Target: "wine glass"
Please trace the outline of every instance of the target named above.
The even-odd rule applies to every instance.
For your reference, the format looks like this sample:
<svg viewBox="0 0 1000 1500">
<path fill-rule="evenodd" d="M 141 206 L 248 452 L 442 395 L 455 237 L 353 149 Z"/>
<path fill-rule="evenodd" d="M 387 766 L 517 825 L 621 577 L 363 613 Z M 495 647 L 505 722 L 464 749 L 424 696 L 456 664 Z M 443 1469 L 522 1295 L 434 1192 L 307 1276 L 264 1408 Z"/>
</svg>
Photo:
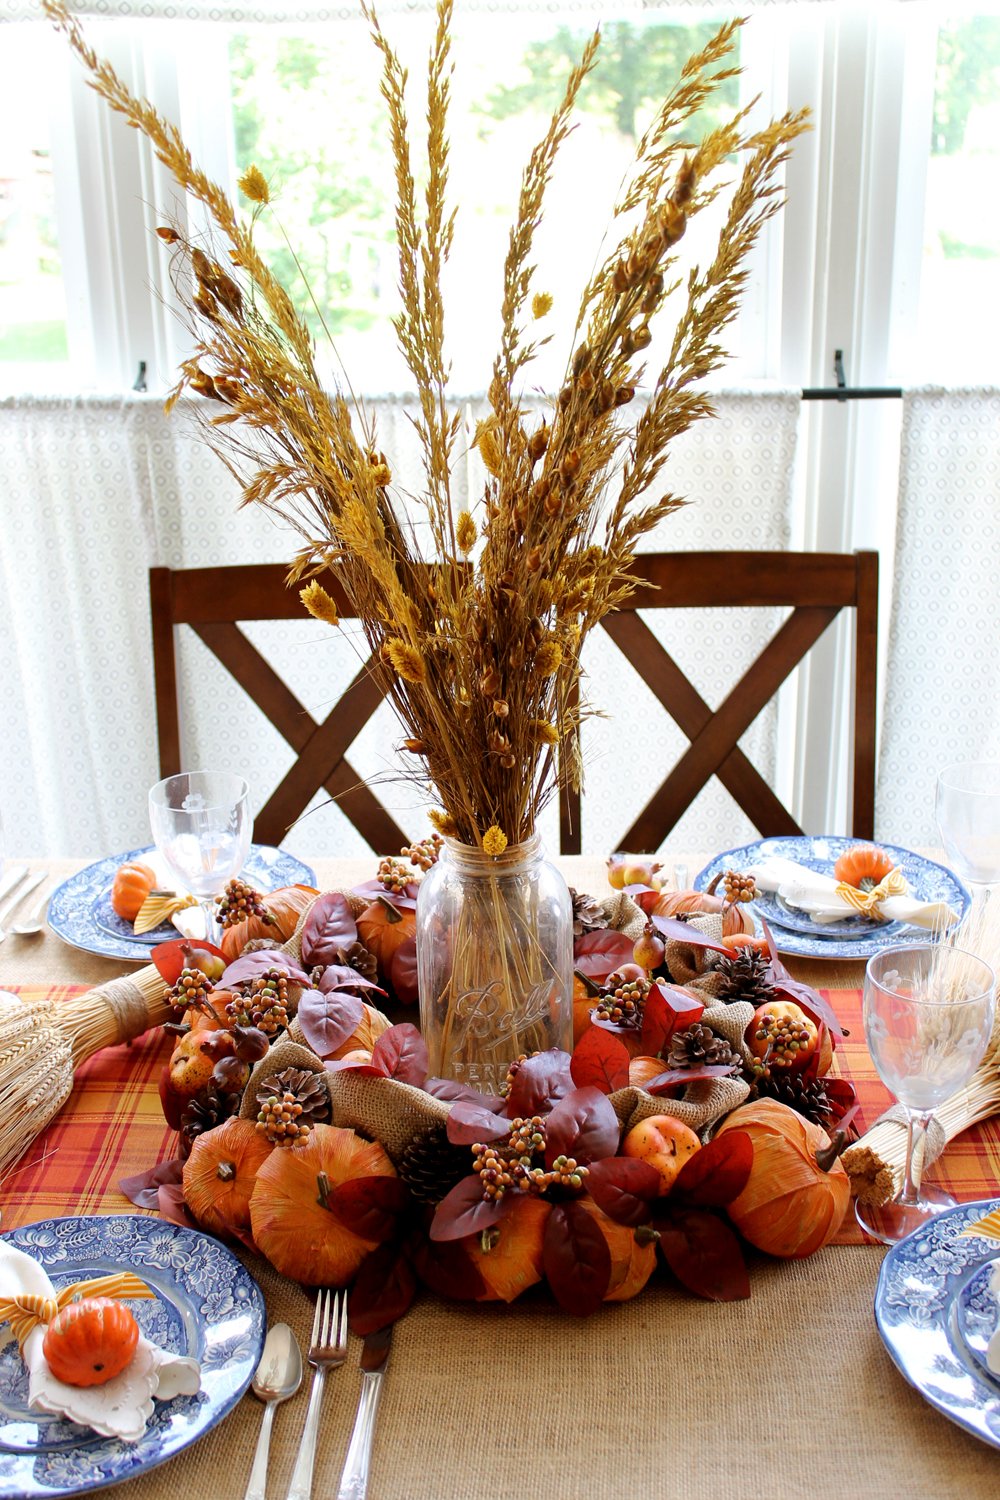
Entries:
<svg viewBox="0 0 1000 1500">
<path fill-rule="evenodd" d="M 183 772 L 160 781 L 149 792 L 150 823 L 155 844 L 177 881 L 197 898 L 205 916 L 206 938 L 214 940 L 216 928 L 213 900 L 222 893 L 227 882 L 241 871 L 250 847 L 252 828 L 248 784 L 244 778 L 228 772 Z"/>
<path fill-rule="evenodd" d="M 953 764 L 941 771 L 937 778 L 935 808 L 938 825 L 948 858 L 958 874 L 972 887 L 974 893 L 987 893 L 990 887 L 1000 881 L 1000 761 L 978 760 Z"/>
<path fill-rule="evenodd" d="M 972 1078 L 991 1036 L 995 1005 L 995 975 L 989 966 L 971 953 L 942 944 L 921 944 L 884 950 L 869 959 L 865 976 L 863 1010 L 866 1041 L 880 1077 L 907 1112 L 907 1150 L 903 1186 L 897 1198 L 880 1207 L 855 1203 L 857 1220 L 868 1233 L 887 1244 L 894 1244 L 936 1214 L 954 1205 L 955 1201 L 944 1191 L 922 1185 L 917 1153 L 934 1111 Z"/>
</svg>

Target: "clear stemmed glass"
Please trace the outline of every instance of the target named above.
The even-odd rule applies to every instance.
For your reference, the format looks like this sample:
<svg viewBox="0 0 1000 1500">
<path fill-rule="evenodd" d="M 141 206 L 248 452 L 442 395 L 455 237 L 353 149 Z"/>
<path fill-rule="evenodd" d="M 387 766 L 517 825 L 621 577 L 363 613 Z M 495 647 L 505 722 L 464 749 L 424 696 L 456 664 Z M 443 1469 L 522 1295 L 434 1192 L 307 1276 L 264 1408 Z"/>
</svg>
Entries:
<svg viewBox="0 0 1000 1500">
<path fill-rule="evenodd" d="M 995 1005 L 995 977 L 991 967 L 968 952 L 939 943 L 886 949 L 869 959 L 865 974 L 863 1011 L 866 1040 L 880 1078 L 905 1108 L 908 1118 L 907 1152 L 903 1186 L 897 1198 L 879 1208 L 856 1203 L 856 1215 L 863 1228 L 885 1244 L 893 1244 L 956 1201 L 946 1193 L 921 1184 L 921 1142 L 935 1110 L 970 1080 L 984 1053 L 991 1034 Z"/>
<path fill-rule="evenodd" d="M 213 900 L 222 893 L 227 882 L 241 871 L 250 847 L 252 828 L 248 784 L 244 778 L 230 773 L 198 771 L 183 772 L 160 781 L 149 792 L 150 825 L 156 846 L 177 880 L 198 899 L 205 916 L 206 936 L 213 940 L 216 930 Z"/>
<path fill-rule="evenodd" d="M 984 893 L 1000 881 L 1000 761 L 979 760 L 953 764 L 942 770 L 937 777 L 935 805 L 937 821 L 946 853 L 957 873 L 977 892 Z"/>
</svg>

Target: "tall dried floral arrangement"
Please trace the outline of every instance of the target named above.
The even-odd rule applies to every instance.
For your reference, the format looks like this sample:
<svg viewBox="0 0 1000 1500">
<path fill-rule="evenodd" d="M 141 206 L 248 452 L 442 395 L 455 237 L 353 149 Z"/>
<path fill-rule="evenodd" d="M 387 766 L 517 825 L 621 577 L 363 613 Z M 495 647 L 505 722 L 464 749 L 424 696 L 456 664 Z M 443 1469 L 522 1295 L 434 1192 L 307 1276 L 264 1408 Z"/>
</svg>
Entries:
<svg viewBox="0 0 1000 1500">
<path fill-rule="evenodd" d="M 394 496 L 391 463 L 379 449 L 374 422 L 350 389 L 324 389 L 307 327 L 255 248 L 254 222 L 269 206 L 269 185 L 253 167 L 239 185 L 254 206 L 248 222 L 194 163 L 179 133 L 99 59 L 60 0 L 42 0 L 49 17 L 68 37 L 102 98 L 149 139 L 180 185 L 207 207 L 219 235 L 216 250 L 207 252 L 174 227 L 158 231 L 176 249 L 175 278 L 197 341 L 170 401 L 186 390 L 205 398 L 208 439 L 243 485 L 244 503 L 261 505 L 293 525 L 304 542 L 292 568 L 311 612 L 335 624 L 344 605 L 360 619 L 373 653 L 371 667 L 403 721 L 408 762 L 443 806 L 431 816 L 441 831 L 494 855 L 527 837 L 563 774 L 579 785 L 579 651 L 590 629 L 628 597 L 635 544 L 683 501 L 658 487 L 671 440 L 713 408 L 697 384 L 724 361 L 720 335 L 737 311 L 748 251 L 782 202 L 777 179 L 791 142 L 805 127 L 804 113 L 789 113 L 760 130 L 749 130 L 746 109 L 693 145 L 677 134 L 723 81 L 739 72 L 730 62 L 739 21 L 728 23 L 685 67 L 639 144 L 613 214 L 618 239 L 583 291 L 571 358 L 550 412 L 532 425 L 520 405 L 525 372 L 540 346 L 527 331 L 550 299 L 535 288 L 533 245 L 545 194 L 581 86 L 596 62 L 600 33 L 590 38 L 524 174 L 504 268 L 501 339 L 488 387 L 491 412 L 474 437 L 489 475 L 473 511 L 457 509 L 450 486 L 461 421 L 448 410 L 442 272 L 451 250 L 455 219 L 447 204 L 451 0 L 439 0 L 427 74 L 427 164 L 423 204 L 417 191 L 405 103 L 406 74 L 371 10 L 364 10 L 380 55 L 396 176 L 396 220 L 402 309 L 395 321 L 398 342 L 416 386 L 425 481 L 419 534 Z M 677 248 L 689 221 L 716 199 L 734 157 L 740 164 L 712 260 L 679 278 Z M 654 377 L 643 366 L 654 321 L 678 287 L 687 289 L 666 362 Z"/>
</svg>

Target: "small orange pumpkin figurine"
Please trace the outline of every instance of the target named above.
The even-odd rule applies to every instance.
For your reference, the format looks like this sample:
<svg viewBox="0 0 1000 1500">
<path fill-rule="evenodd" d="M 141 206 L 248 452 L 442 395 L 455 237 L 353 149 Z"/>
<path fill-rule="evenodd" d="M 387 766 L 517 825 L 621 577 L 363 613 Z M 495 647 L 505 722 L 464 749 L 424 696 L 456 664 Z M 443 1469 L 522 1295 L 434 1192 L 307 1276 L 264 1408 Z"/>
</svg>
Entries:
<svg viewBox="0 0 1000 1500">
<path fill-rule="evenodd" d="M 112 887 L 110 899 L 112 908 L 116 914 L 124 920 L 134 921 L 147 896 L 156 884 L 156 877 L 152 868 L 137 862 L 130 862 L 121 866 L 116 873 Z"/>
<path fill-rule="evenodd" d="M 61 1310 L 48 1326 L 43 1341 L 43 1355 L 53 1376 L 64 1383 L 78 1387 L 88 1387 L 104 1384 L 121 1374 L 132 1359 L 138 1342 L 139 1330 L 135 1317 L 121 1301 L 105 1297 L 93 1297 L 71 1302 Z"/>
<path fill-rule="evenodd" d="M 873 845 L 858 845 L 848 850 L 839 857 L 834 866 L 834 876 L 837 880 L 866 891 L 873 889 L 894 869 L 893 861 L 885 851 Z"/>
<path fill-rule="evenodd" d="M 183 1168 L 183 1188 L 185 1201 L 200 1226 L 215 1234 L 249 1237 L 251 1224 L 250 1201 L 258 1170 L 269 1157 L 273 1148 L 252 1121 L 234 1117 L 197 1137 Z"/>
</svg>

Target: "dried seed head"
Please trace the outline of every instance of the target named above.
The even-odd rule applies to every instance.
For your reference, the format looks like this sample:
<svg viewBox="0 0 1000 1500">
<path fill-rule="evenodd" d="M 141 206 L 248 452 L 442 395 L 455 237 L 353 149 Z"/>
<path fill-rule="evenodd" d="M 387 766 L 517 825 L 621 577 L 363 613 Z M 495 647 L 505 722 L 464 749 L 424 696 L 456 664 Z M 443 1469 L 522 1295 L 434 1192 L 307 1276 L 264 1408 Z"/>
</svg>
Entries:
<svg viewBox="0 0 1000 1500">
<path fill-rule="evenodd" d="M 548 495 L 545 501 L 544 506 L 545 513 L 551 517 L 556 516 L 562 509 L 563 502 L 561 497 L 558 493 L 554 492 Z"/>
<path fill-rule="evenodd" d="M 493 698 L 498 694 L 500 687 L 500 679 L 495 665 L 491 664 L 480 677 L 479 686 L 483 696 Z"/>
<path fill-rule="evenodd" d="M 463 553 L 468 553 L 474 547 L 477 537 L 477 527 L 469 511 L 463 510 L 459 515 L 456 526 L 456 541 L 459 548 Z"/>
<path fill-rule="evenodd" d="M 496 857 L 502 854 L 506 850 L 508 843 L 507 836 L 497 824 L 493 824 L 485 831 L 482 841 L 483 853 L 491 857 Z"/>
<path fill-rule="evenodd" d="M 556 727 L 547 721 L 535 719 L 530 721 L 528 726 L 530 738 L 535 742 L 550 745 L 556 745 L 559 741 L 559 735 Z"/>
<path fill-rule="evenodd" d="M 551 487 L 550 480 L 546 477 L 542 477 L 533 484 L 531 491 L 531 498 L 535 503 L 543 502 L 548 495 Z"/>
<path fill-rule="evenodd" d="M 578 449 L 571 449 L 563 458 L 559 466 L 560 477 L 564 480 L 574 479 L 580 467 L 580 454 Z"/>
<path fill-rule="evenodd" d="M 527 553 L 525 559 L 525 566 L 528 571 L 532 573 L 540 571 L 543 561 L 541 548 L 538 546 L 533 546 Z"/>
<path fill-rule="evenodd" d="M 634 399 L 635 393 L 635 386 L 626 385 L 617 388 L 614 394 L 614 403 L 616 407 L 630 403 Z"/>
<path fill-rule="evenodd" d="M 198 394 L 205 397 L 219 400 L 223 399 L 218 392 L 211 376 L 205 372 L 198 370 L 188 380 L 189 387 Z"/>
<path fill-rule="evenodd" d="M 541 427 L 532 434 L 528 441 L 528 452 L 532 463 L 537 462 L 544 454 L 548 445 L 549 433 L 548 426 L 543 422 Z"/>
<path fill-rule="evenodd" d="M 231 404 L 237 403 L 243 395 L 243 390 L 239 383 L 231 377 L 220 375 L 215 378 L 215 387 L 219 397 Z"/>
<path fill-rule="evenodd" d="M 574 356 L 572 366 L 572 373 L 574 377 L 579 377 L 586 368 L 590 362 L 592 352 L 589 346 L 585 342 L 579 346 Z"/>
<path fill-rule="evenodd" d="M 502 453 L 498 439 L 498 420 L 494 415 L 478 421 L 472 447 L 478 447 L 488 472 L 495 477 L 499 477 L 502 466 Z"/>
<path fill-rule="evenodd" d="M 488 737 L 488 742 L 490 750 L 494 753 L 500 755 L 510 752 L 510 740 L 498 730 L 492 730 Z"/>
<path fill-rule="evenodd" d="M 270 200 L 269 186 L 265 177 L 256 165 L 250 165 L 240 178 L 238 184 L 240 190 L 250 201 L 266 205 Z"/>
<path fill-rule="evenodd" d="M 437 831 L 444 837 L 457 837 L 457 826 L 451 815 L 442 810 L 433 808 L 428 811 L 429 820 Z"/>
<path fill-rule="evenodd" d="M 553 297 L 547 293 L 538 293 L 533 296 L 531 306 L 532 315 L 536 320 L 541 318 L 547 314 L 551 309 L 553 304 Z"/>
<path fill-rule="evenodd" d="M 499 763 L 503 769 L 510 770 L 514 769 L 516 765 L 516 759 L 514 755 L 508 752 L 500 757 Z"/>
<path fill-rule="evenodd" d="M 415 647 L 398 639 L 390 639 L 384 645 L 389 661 L 399 677 L 408 682 L 419 685 L 426 681 L 426 667 L 422 657 Z"/>
<path fill-rule="evenodd" d="M 644 349 L 649 346 L 652 340 L 652 335 L 647 323 L 642 323 L 634 332 L 633 337 L 634 347 L 639 350 Z"/>
<path fill-rule="evenodd" d="M 533 663 L 533 670 L 538 676 L 545 677 L 552 675 L 562 663 L 563 655 L 562 648 L 558 640 L 550 635 L 547 639 L 543 640 L 536 651 Z"/>
<path fill-rule="evenodd" d="M 336 602 L 317 580 L 311 580 L 300 592 L 300 597 L 305 608 L 314 617 L 336 627 L 340 624 Z"/>
<path fill-rule="evenodd" d="M 403 741 L 403 748 L 414 754 L 426 754 L 426 744 L 422 739 L 414 738 L 408 738 Z"/>
<path fill-rule="evenodd" d="M 508 717 L 509 713 L 509 705 L 507 701 L 503 699 L 495 699 L 492 705 L 492 713 L 498 718 L 504 719 Z"/>
<path fill-rule="evenodd" d="M 161 226 L 156 229 L 156 233 L 165 243 L 172 244 L 180 242 L 182 238 L 180 234 L 173 228 L 169 226 Z"/>
<path fill-rule="evenodd" d="M 668 248 L 677 243 L 684 234 L 686 227 L 686 215 L 678 205 L 678 201 L 668 201 L 657 211 L 657 221 L 660 233 L 661 244 L 664 248 Z"/>
</svg>

